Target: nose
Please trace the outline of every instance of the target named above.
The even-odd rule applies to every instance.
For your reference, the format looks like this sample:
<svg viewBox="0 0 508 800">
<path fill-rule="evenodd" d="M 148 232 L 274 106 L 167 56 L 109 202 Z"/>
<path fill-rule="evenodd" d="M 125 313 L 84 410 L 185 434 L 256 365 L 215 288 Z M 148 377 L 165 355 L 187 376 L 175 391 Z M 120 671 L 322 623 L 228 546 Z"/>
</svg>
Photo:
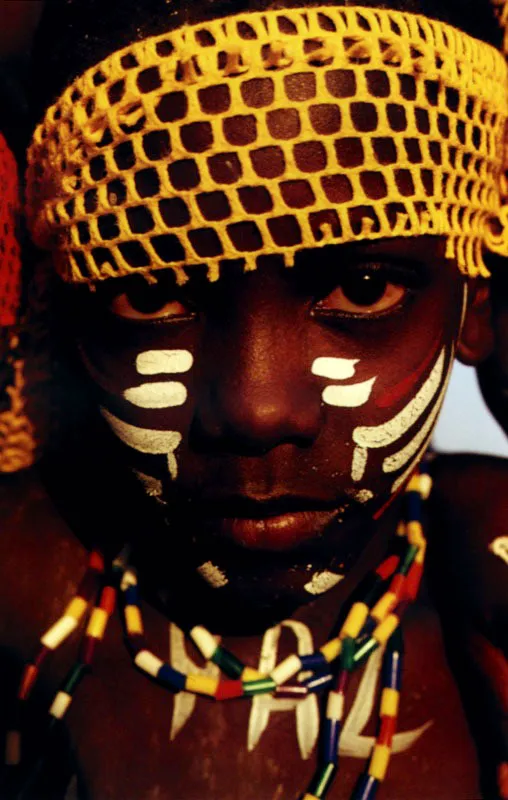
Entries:
<svg viewBox="0 0 508 800">
<path fill-rule="evenodd" d="M 192 430 L 195 444 L 202 448 L 245 454 L 264 453 L 282 444 L 292 444 L 302 447 L 308 447 L 319 434 L 322 414 L 320 392 L 312 378 L 304 328 L 286 308 L 275 314 L 271 304 L 259 304 L 240 315 L 235 314 L 210 337 L 204 362 L 203 378 L 195 411 Z"/>
</svg>

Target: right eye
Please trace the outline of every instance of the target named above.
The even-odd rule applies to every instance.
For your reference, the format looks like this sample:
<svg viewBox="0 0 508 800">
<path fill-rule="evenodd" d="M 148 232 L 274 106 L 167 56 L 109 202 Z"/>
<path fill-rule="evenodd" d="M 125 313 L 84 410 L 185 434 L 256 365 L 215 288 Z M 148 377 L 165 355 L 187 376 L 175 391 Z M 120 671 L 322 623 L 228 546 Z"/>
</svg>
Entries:
<svg viewBox="0 0 508 800">
<path fill-rule="evenodd" d="M 117 293 L 109 300 L 109 309 L 115 315 L 123 318 L 135 320 L 153 320 L 165 318 L 188 318 L 193 312 L 190 305 L 177 298 L 177 292 L 174 287 L 165 286 L 158 283 L 152 284 L 144 283 L 129 287 L 126 291 Z"/>
</svg>

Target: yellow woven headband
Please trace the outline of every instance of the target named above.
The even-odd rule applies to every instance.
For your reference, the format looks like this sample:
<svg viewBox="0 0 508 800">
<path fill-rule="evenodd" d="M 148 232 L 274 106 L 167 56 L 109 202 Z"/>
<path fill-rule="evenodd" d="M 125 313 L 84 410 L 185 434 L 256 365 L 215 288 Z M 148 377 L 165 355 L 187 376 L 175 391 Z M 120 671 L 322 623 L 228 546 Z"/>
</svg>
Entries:
<svg viewBox="0 0 508 800">
<path fill-rule="evenodd" d="M 488 275 L 482 255 L 485 248 L 508 256 L 508 214 L 504 205 L 505 127 L 508 110 L 508 79 L 505 59 L 495 49 L 447 25 L 419 15 L 358 7 L 323 7 L 243 14 L 184 28 L 136 43 L 116 52 L 75 80 L 51 108 L 37 129 L 28 154 L 28 215 L 36 243 L 56 251 L 57 268 L 66 281 L 85 282 L 172 267 L 180 284 L 186 280 L 185 267 L 206 263 L 211 281 L 218 278 L 221 260 L 243 258 L 247 269 L 254 269 L 259 254 L 280 253 L 290 267 L 298 250 L 361 240 L 429 234 L 446 236 L 448 253 L 469 276 Z"/>
</svg>

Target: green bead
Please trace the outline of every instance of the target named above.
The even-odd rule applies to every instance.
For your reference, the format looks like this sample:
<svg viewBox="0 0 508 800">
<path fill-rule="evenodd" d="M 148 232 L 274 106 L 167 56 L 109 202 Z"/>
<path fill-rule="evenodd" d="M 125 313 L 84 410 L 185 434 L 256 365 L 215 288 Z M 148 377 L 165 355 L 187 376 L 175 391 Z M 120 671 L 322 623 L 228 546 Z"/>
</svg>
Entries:
<svg viewBox="0 0 508 800">
<path fill-rule="evenodd" d="M 324 798 L 331 787 L 337 771 L 337 765 L 331 762 L 327 764 L 315 775 L 309 788 L 309 793 L 320 799 Z"/>
<path fill-rule="evenodd" d="M 419 547 L 416 545 L 409 545 L 401 565 L 400 570 L 401 574 L 406 576 L 416 556 L 419 551 Z"/>
<path fill-rule="evenodd" d="M 354 666 L 356 667 L 360 665 L 379 645 L 379 644 L 374 638 L 370 638 L 362 645 L 357 650 L 354 655 Z"/>
<path fill-rule="evenodd" d="M 72 695 L 75 689 L 88 669 L 88 666 L 82 663 L 78 663 L 72 668 L 70 672 L 66 678 L 62 691 L 70 695 Z"/>
<path fill-rule="evenodd" d="M 253 695 L 268 693 L 276 689 L 276 682 L 271 678 L 266 678 L 253 681 L 248 681 L 243 683 L 244 694 L 248 696 Z"/>
<path fill-rule="evenodd" d="M 354 639 L 350 637 L 345 637 L 342 641 L 341 653 L 340 654 L 341 664 L 342 668 L 348 671 L 352 670 L 354 665 L 355 643 Z"/>
<path fill-rule="evenodd" d="M 217 665 L 228 677 L 235 679 L 240 679 L 245 667 L 243 663 L 230 652 L 219 645 L 210 660 Z"/>
</svg>

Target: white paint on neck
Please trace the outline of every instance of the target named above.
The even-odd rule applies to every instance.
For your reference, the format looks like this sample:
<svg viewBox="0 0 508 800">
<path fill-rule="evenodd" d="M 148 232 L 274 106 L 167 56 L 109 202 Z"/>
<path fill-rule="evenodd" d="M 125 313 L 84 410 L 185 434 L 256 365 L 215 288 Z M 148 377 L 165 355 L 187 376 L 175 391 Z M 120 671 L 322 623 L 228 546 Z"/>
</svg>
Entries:
<svg viewBox="0 0 508 800">
<path fill-rule="evenodd" d="M 325 593 L 338 584 L 344 577 L 344 575 L 340 575 L 327 570 L 319 572 L 320 571 L 315 572 L 310 582 L 307 583 L 303 586 L 306 592 L 312 595 L 320 595 Z"/>
<path fill-rule="evenodd" d="M 189 351 L 180 349 L 170 350 L 163 350 L 150 350 L 139 353 L 136 360 L 136 369 L 139 374 L 146 375 L 181 373 L 189 371 L 193 363 L 193 356 Z"/>
<path fill-rule="evenodd" d="M 206 582 L 213 588 L 220 588 L 226 585 L 229 581 L 225 573 L 210 561 L 208 561 L 197 568 L 197 571 Z"/>
<path fill-rule="evenodd" d="M 315 359 L 312 365 L 311 370 L 314 375 L 334 380 L 344 380 L 353 377 L 355 373 L 355 367 L 359 359 L 350 359 L 330 357 L 320 357 Z"/>
<path fill-rule="evenodd" d="M 496 556 L 502 560 L 508 565 L 508 536 L 501 536 L 492 541 L 488 549 Z"/>
<path fill-rule="evenodd" d="M 126 400 L 137 407 L 151 409 L 160 409 L 180 406 L 184 404 L 187 398 L 187 391 L 185 386 L 181 382 L 166 381 L 164 382 L 153 382 L 141 384 L 140 386 L 128 388 L 124 391 L 123 395 Z"/>
<path fill-rule="evenodd" d="M 166 455 L 169 473 L 174 480 L 177 476 L 178 469 L 175 452 L 182 440 L 182 435 L 176 431 L 164 431 L 138 427 L 125 422 L 114 415 L 105 408 L 101 407 L 101 414 L 119 439 L 125 444 L 141 453 L 157 455 Z"/>
<path fill-rule="evenodd" d="M 371 394 L 373 386 L 377 377 L 359 383 L 342 386 L 329 386 L 325 388 L 322 394 L 323 401 L 329 405 L 337 407 L 356 408 L 365 404 L 368 400 Z"/>
</svg>

